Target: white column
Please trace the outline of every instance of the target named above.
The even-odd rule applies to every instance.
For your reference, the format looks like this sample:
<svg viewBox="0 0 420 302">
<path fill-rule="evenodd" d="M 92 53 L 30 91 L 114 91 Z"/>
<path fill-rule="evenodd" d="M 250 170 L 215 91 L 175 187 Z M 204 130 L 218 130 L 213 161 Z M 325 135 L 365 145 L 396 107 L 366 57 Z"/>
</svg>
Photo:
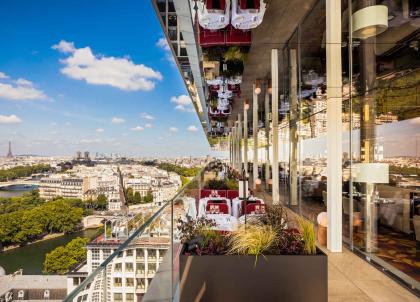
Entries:
<svg viewBox="0 0 420 302">
<path fill-rule="evenodd" d="M 232 134 L 231 138 L 232 148 L 232 167 L 236 168 L 236 155 L 237 157 L 236 148 L 236 124 L 234 124 L 234 126 L 232 128 Z"/>
<path fill-rule="evenodd" d="M 255 91 L 256 86 L 257 85 L 253 84 L 253 135 L 253 186 L 255 190 L 256 188 L 256 179 L 258 179 L 258 96 Z"/>
<path fill-rule="evenodd" d="M 331 0 L 326 0 L 326 48 L 327 92 L 327 208 L 328 218 L 327 241 L 327 248 L 332 252 L 342 252 L 342 73 L 341 50 L 341 1 Z"/>
<path fill-rule="evenodd" d="M 241 114 L 238 114 L 238 171 L 242 172 L 242 128 L 242 123 Z"/>
<path fill-rule="evenodd" d="M 278 87 L 278 49 L 272 49 L 271 54 L 271 62 L 272 84 L 272 125 L 273 147 L 272 176 L 272 196 L 273 204 L 279 204 L 279 180 L 278 157 Z"/>
<path fill-rule="evenodd" d="M 267 182 L 269 178 L 270 174 L 269 171 L 270 167 L 269 146 L 269 134 L 270 130 L 269 111 L 269 95 L 268 88 L 265 93 L 265 99 L 264 103 L 265 109 L 265 136 L 266 140 L 265 151 L 265 162 L 266 160 L 265 167 L 265 172 L 266 188 L 268 188 L 268 184 Z"/>
<path fill-rule="evenodd" d="M 248 114 L 245 103 L 244 106 L 244 135 L 243 133 L 244 139 L 244 163 L 245 175 L 249 174 L 248 173 Z"/>
</svg>

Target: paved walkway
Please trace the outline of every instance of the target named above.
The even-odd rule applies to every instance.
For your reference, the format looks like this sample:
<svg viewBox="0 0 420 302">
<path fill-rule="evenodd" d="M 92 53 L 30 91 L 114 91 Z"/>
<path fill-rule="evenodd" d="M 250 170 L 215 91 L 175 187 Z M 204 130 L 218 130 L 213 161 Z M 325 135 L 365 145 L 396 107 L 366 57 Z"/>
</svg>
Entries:
<svg viewBox="0 0 420 302">
<path fill-rule="evenodd" d="M 395 281 L 352 252 L 348 249 L 344 247 L 342 253 L 331 253 L 323 249 L 328 255 L 328 297 L 330 302 L 334 301 L 341 302 L 349 301 L 353 302 L 366 301 L 385 302 L 416 301 L 420 301 L 420 297 L 417 297 Z M 254 194 L 269 203 L 272 201 L 271 195 L 264 192 L 257 192 Z M 289 219 L 293 219 L 294 213 L 289 211 Z"/>
</svg>

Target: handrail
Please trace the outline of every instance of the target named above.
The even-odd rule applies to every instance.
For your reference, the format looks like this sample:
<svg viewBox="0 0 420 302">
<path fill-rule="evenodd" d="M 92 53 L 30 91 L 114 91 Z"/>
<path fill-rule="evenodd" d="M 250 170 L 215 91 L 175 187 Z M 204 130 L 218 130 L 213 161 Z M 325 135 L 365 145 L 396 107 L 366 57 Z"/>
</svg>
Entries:
<svg viewBox="0 0 420 302">
<path fill-rule="evenodd" d="M 125 249 L 133 240 L 144 232 L 160 215 L 163 211 L 184 193 L 184 191 L 188 189 L 191 183 L 192 183 L 200 177 L 207 167 L 208 162 L 196 175 L 188 184 L 183 186 L 176 194 L 176 195 L 169 200 L 163 205 L 144 223 L 127 238 L 124 242 L 120 244 L 118 248 L 94 270 L 91 274 L 70 293 L 62 302 L 73 302 L 73 299 L 76 298 L 80 291 L 84 290 L 89 283 L 93 281 L 96 276 L 105 269 L 107 265 Z"/>
</svg>

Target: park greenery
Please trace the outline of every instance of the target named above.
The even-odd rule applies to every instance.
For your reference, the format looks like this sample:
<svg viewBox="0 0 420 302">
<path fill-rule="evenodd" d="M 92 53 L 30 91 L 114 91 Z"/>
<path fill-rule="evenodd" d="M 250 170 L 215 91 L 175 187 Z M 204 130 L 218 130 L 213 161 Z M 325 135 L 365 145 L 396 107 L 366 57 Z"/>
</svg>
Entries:
<svg viewBox="0 0 420 302">
<path fill-rule="evenodd" d="M 153 196 L 151 191 L 149 190 L 146 195 L 147 196 L 142 197 L 139 192 L 134 192 L 132 188 L 129 188 L 125 189 L 125 194 L 127 201 L 129 205 L 140 204 L 145 203 L 149 203 L 153 201 Z"/>
<path fill-rule="evenodd" d="M 106 200 L 106 196 L 99 196 L 97 200 L 85 202 L 79 199 L 56 197 L 54 200 L 46 201 L 40 198 L 37 189 L 18 197 L 0 198 L 0 251 L 2 246 L 21 245 L 40 239 L 49 234 L 58 233 L 71 233 L 79 229 L 83 216 L 90 214 L 92 209 L 98 209 L 104 206 Z"/>
<path fill-rule="evenodd" d="M 68 272 L 73 267 L 82 261 L 86 260 L 86 245 L 89 239 L 79 237 L 74 239 L 64 246 L 60 246 L 51 251 L 52 252 L 47 253 L 44 261 L 43 268 L 44 273 L 59 274 L 64 274 Z"/>
<path fill-rule="evenodd" d="M 0 170 L 0 181 L 8 181 L 23 177 L 27 177 L 37 173 L 43 173 L 47 172 L 51 170 L 51 168 L 49 165 L 39 164 L 40 165 L 24 166 L 19 166 L 8 169 Z"/>
<path fill-rule="evenodd" d="M 169 163 L 162 163 L 158 165 L 158 168 L 169 172 L 174 172 L 181 176 L 190 178 L 196 176 L 202 168 L 198 167 L 191 167 L 193 168 L 185 167 Z"/>
</svg>

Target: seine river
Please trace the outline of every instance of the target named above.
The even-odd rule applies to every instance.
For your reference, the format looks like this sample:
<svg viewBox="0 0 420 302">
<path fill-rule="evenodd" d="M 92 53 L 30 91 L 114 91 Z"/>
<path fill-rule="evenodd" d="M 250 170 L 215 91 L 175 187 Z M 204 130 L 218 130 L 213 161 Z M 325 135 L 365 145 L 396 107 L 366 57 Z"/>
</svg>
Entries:
<svg viewBox="0 0 420 302">
<path fill-rule="evenodd" d="M 7 274 L 12 273 L 21 268 L 23 269 L 23 274 L 29 275 L 32 274 L 42 274 L 42 269 L 45 256 L 48 252 L 61 245 L 64 245 L 76 237 L 83 237 L 93 239 L 97 233 L 97 229 L 90 229 L 43 241 L 8 251 L 0 253 L 0 265 L 5 269 Z M 26 192 L 35 188 L 27 188 L 20 190 L 16 190 L 15 188 L 12 190 L 0 190 L 0 197 L 6 197 L 19 196 Z"/>
</svg>

